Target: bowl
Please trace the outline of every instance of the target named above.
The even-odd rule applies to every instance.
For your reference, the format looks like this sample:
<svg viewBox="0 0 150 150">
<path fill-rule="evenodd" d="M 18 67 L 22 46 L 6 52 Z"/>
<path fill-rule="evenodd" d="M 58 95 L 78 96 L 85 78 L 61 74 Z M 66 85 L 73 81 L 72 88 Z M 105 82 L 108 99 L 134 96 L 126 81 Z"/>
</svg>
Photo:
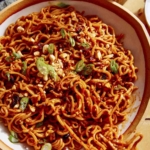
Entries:
<svg viewBox="0 0 150 150">
<path fill-rule="evenodd" d="M 150 92 L 150 63 L 149 64 L 150 56 L 149 52 L 150 48 L 150 39 L 146 29 L 142 22 L 133 14 L 122 6 L 115 2 L 102 1 L 96 0 L 91 1 L 87 0 L 78 1 L 80 0 L 72 1 L 67 0 L 65 1 L 60 1 L 73 6 L 80 12 L 85 11 L 85 15 L 97 15 L 101 18 L 103 22 L 113 27 L 117 35 L 118 34 L 124 34 L 123 45 L 126 49 L 130 49 L 134 57 L 135 65 L 138 69 L 137 75 L 139 79 L 134 83 L 138 88 L 134 94 L 134 101 L 131 108 L 130 107 L 128 118 L 123 124 L 119 125 L 120 131 L 127 138 L 135 129 L 143 115 L 149 100 Z M 41 8 L 51 4 L 57 4 L 58 1 L 34 0 L 30 1 L 24 0 L 18 0 L 0 12 L 0 36 L 4 35 L 5 31 L 7 27 L 10 23 L 14 23 L 16 20 L 22 16 L 28 15 L 29 13 L 36 12 L 40 11 Z M 8 137 L 8 131 L 4 126 L 0 124 L 0 133 L 1 135 L 0 140 L 1 140 L 8 145 L 13 149 L 18 149 L 22 150 L 28 146 L 24 145 L 18 144 L 13 144 L 9 142 Z"/>
</svg>

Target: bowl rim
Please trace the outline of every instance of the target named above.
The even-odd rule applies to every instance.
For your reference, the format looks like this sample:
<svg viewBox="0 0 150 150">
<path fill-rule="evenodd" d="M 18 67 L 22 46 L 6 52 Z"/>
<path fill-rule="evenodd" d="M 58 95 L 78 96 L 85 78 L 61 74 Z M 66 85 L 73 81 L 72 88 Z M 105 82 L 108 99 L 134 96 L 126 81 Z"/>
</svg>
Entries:
<svg viewBox="0 0 150 150">
<path fill-rule="evenodd" d="M 137 18 L 134 14 L 124 7 L 116 2 L 103 0 L 102 1 L 98 0 L 82 0 L 84 2 L 86 2 L 98 5 L 108 10 L 109 10 L 128 22 L 134 29 L 138 37 L 141 42 L 142 48 L 143 46 L 143 50 L 145 61 L 145 82 L 144 91 L 141 104 L 136 116 L 135 117 L 132 122 L 130 126 L 128 128 L 124 133 L 124 137 L 125 139 L 133 132 L 140 121 L 145 111 L 149 100 L 150 94 L 150 70 L 150 62 L 149 64 L 150 56 L 150 40 L 148 32 L 146 28 L 139 18 Z M 1 11 L 0 12 L 0 25 L 9 17 L 19 11 L 29 6 L 43 2 L 49 2 L 54 0 L 31 0 L 33 1 L 25 0 L 18 0 L 16 1 L 5 8 Z M 64 2 L 70 0 L 59 0 Z M 80 0 L 72 0 L 75 1 L 80 1 Z"/>
</svg>

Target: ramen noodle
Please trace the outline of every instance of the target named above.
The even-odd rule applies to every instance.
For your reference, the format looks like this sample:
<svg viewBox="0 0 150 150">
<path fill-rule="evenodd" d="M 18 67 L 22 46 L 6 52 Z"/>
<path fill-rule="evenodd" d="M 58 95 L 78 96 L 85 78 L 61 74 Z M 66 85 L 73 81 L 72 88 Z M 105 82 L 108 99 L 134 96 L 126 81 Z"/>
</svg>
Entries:
<svg viewBox="0 0 150 150">
<path fill-rule="evenodd" d="M 45 149 L 62 150 L 68 149 L 73 150 L 85 149 L 86 150 L 129 150 L 134 149 L 139 141 L 141 140 L 142 136 L 137 134 L 129 141 L 124 141 L 118 126 L 127 119 L 127 114 L 126 110 L 131 106 L 132 102 L 130 99 L 133 92 L 137 89 L 133 84 L 137 79 L 136 72 L 139 70 L 134 65 L 134 58 L 130 50 L 124 48 L 121 40 L 124 35 L 116 35 L 113 27 L 106 24 L 98 17 L 93 15 L 84 17 L 84 13 L 76 11 L 74 7 L 66 5 L 61 3 L 57 6 L 49 6 L 42 8 L 40 12 L 34 13 L 21 17 L 14 23 L 9 25 L 5 31 L 5 35 L 0 37 L 0 116 L 10 132 L 9 140 L 14 143 L 23 142 L 31 146 L 36 150 Z"/>
</svg>

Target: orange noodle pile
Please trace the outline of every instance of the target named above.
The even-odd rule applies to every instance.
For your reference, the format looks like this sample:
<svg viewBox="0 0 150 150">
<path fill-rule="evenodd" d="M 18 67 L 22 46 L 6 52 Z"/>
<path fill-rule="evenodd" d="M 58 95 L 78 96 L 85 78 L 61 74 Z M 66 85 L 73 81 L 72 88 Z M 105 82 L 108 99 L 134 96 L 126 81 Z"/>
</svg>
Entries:
<svg viewBox="0 0 150 150">
<path fill-rule="evenodd" d="M 142 137 L 141 135 L 136 135 L 130 141 L 125 142 L 122 135 L 119 135 L 119 130 L 118 125 L 127 119 L 127 114 L 126 110 L 132 105 L 131 96 L 133 91 L 137 89 L 133 84 L 137 79 L 136 73 L 138 69 L 134 65 L 134 59 L 130 50 L 124 48 L 120 40 L 120 36 L 116 36 L 114 29 L 110 26 L 104 23 L 96 16 L 88 16 L 84 17 L 82 13 L 76 11 L 74 6 L 65 6 L 50 6 L 42 8 L 40 12 L 27 15 L 20 18 L 14 23 L 9 25 L 5 32 L 5 35 L 0 37 L 0 112 L 0 116 L 10 132 L 9 140 L 14 143 L 19 142 L 24 142 L 31 146 L 36 150 L 43 149 L 45 145 L 50 147 L 54 150 L 62 150 L 67 148 L 70 150 L 79 150 L 82 148 L 86 150 L 130 150 L 135 147 Z"/>
</svg>

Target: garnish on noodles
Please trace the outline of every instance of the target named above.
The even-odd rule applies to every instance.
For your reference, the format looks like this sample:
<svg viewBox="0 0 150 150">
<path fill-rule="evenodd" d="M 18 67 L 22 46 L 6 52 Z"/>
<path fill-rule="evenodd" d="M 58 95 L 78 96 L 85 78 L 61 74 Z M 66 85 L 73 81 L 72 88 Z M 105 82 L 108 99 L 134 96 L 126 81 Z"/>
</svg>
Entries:
<svg viewBox="0 0 150 150">
<path fill-rule="evenodd" d="M 36 150 L 44 149 L 62 150 L 66 148 L 73 150 L 78 150 L 82 148 L 86 150 L 130 150 L 136 147 L 137 143 L 141 140 L 142 136 L 138 134 L 128 142 L 123 141 L 123 135 L 119 135 L 120 132 L 118 126 L 126 120 L 128 115 L 126 111 L 132 104 L 131 98 L 132 92 L 138 88 L 133 85 L 137 78 L 136 72 L 139 70 L 134 65 L 134 58 L 130 50 L 124 48 L 122 43 L 119 42 L 113 28 L 105 23 L 97 16 L 84 16 L 72 6 L 61 6 L 49 6 L 42 8 L 40 12 L 30 14 L 19 18 L 16 22 L 9 25 L 6 30 L 5 35 L 0 37 L 0 116 L 10 132 L 9 138 L 11 142 L 25 142 Z"/>
</svg>

